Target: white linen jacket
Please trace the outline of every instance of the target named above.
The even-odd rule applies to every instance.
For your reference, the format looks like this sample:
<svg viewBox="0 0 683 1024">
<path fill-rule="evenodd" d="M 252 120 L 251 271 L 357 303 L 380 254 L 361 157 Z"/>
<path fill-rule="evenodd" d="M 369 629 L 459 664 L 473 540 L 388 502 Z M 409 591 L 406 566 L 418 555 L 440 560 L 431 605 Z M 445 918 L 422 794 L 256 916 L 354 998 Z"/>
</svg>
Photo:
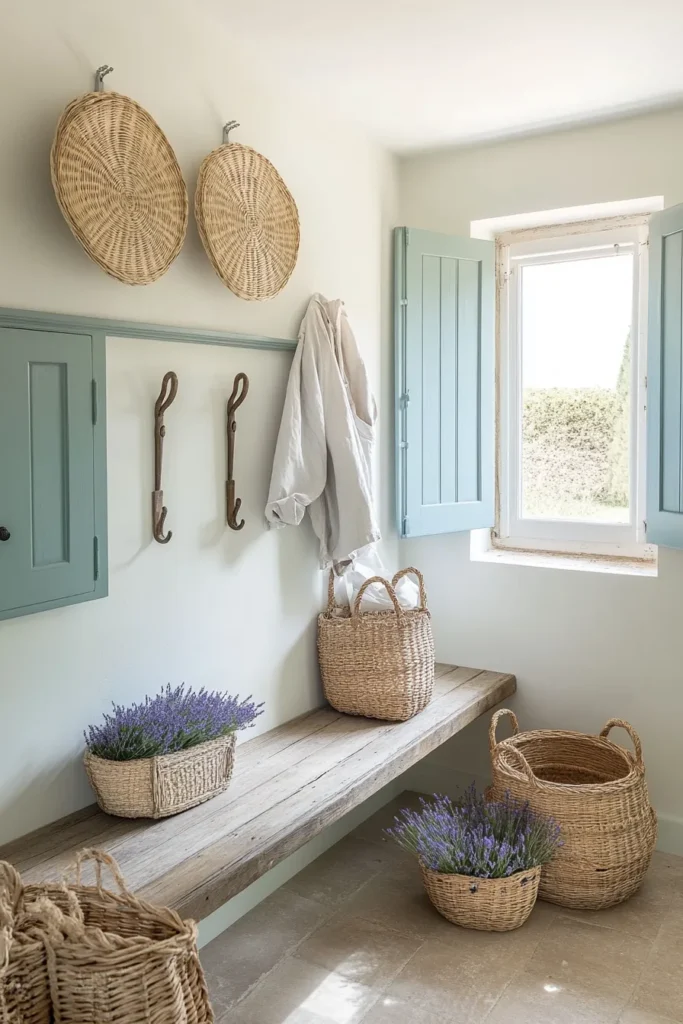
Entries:
<svg viewBox="0 0 683 1024">
<path fill-rule="evenodd" d="M 341 300 L 329 301 L 317 293 L 311 299 L 303 320 L 289 379 L 275 454 L 266 517 L 272 528 L 299 524 L 308 508 L 314 530 L 320 541 L 320 566 L 324 568 L 349 564 L 360 549 L 380 539 L 372 498 L 372 454 L 375 440 L 376 404 L 369 385 L 367 374 Z"/>
</svg>

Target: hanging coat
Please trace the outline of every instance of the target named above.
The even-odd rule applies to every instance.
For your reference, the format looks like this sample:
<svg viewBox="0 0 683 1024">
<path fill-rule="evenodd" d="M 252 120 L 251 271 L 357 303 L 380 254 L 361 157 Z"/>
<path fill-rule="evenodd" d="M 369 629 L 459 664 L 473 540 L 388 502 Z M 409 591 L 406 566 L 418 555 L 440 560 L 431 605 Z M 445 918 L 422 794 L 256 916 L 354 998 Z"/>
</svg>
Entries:
<svg viewBox="0 0 683 1024">
<path fill-rule="evenodd" d="M 301 326 L 297 348 L 290 373 L 275 455 L 266 515 L 271 527 L 299 525 L 308 507 L 314 530 L 320 541 L 320 564 L 322 568 L 349 564 L 360 549 L 380 539 L 380 533 L 373 508 L 371 470 L 377 412 L 366 371 L 341 300 L 329 301 L 317 293 L 311 299 Z"/>
</svg>

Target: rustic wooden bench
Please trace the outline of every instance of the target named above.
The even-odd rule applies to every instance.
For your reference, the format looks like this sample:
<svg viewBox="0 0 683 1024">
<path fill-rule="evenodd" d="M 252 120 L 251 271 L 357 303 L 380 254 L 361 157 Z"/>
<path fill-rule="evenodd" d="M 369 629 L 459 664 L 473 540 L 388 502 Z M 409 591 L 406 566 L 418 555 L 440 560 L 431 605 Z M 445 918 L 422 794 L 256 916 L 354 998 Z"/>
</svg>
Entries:
<svg viewBox="0 0 683 1024">
<path fill-rule="evenodd" d="M 117 859 L 129 886 L 144 898 L 178 909 L 182 914 L 200 921 L 367 798 L 517 689 L 512 675 L 437 664 L 434 700 L 422 713 L 405 723 L 386 723 L 342 715 L 326 707 L 308 713 L 238 746 L 235 773 L 229 789 L 216 798 L 177 816 L 158 821 L 118 819 L 105 814 L 93 806 L 62 819 L 0 848 L 0 859 L 11 861 L 28 881 L 58 880 L 82 847 L 103 848 Z"/>
</svg>

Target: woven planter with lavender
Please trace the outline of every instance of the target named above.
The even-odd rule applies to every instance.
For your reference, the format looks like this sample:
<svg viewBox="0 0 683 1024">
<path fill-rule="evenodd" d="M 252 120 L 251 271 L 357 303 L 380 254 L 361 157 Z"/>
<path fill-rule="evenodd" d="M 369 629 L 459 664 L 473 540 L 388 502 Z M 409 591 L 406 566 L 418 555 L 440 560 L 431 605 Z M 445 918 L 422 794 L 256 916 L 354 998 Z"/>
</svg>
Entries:
<svg viewBox="0 0 683 1024">
<path fill-rule="evenodd" d="M 153 698 L 146 697 L 144 703 L 124 707 L 115 705 L 112 714 L 105 714 L 103 724 L 89 727 L 85 735 L 87 747 L 84 764 L 99 805 L 106 813 L 127 818 L 161 818 L 178 813 L 212 798 L 227 788 L 233 772 L 236 730 L 248 727 L 262 711 L 262 705 L 216 692 L 185 690 L 184 685 L 173 689 L 169 685 Z"/>
<path fill-rule="evenodd" d="M 487 802 L 472 786 L 459 801 L 436 795 L 430 800 L 422 799 L 420 811 L 403 810 L 388 833 L 402 847 L 417 857 L 428 897 L 437 911 L 450 922 L 461 926 L 484 931 L 509 931 L 522 926 L 533 910 L 537 897 L 542 865 L 548 862 L 561 844 L 559 827 L 554 820 L 537 815 L 525 803 L 521 803 L 506 795 L 503 800 Z"/>
</svg>

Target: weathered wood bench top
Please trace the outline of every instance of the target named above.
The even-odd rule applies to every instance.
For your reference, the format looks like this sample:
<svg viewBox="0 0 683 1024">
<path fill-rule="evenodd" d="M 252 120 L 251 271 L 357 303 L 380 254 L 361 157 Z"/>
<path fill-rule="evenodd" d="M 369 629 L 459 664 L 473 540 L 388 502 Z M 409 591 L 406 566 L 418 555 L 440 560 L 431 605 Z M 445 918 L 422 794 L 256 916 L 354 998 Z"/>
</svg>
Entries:
<svg viewBox="0 0 683 1024">
<path fill-rule="evenodd" d="M 85 846 L 105 849 L 116 858 L 130 887 L 145 899 L 178 909 L 182 915 L 201 920 L 286 857 L 517 689 L 512 675 L 437 664 L 434 700 L 422 713 L 405 723 L 386 723 L 342 715 L 328 707 L 313 711 L 238 746 L 234 778 L 225 793 L 180 815 L 156 821 L 119 819 L 106 815 L 93 806 L 69 816 L 0 848 L 0 859 L 12 862 L 27 881 L 57 880 L 70 865 L 76 853 Z"/>
</svg>

